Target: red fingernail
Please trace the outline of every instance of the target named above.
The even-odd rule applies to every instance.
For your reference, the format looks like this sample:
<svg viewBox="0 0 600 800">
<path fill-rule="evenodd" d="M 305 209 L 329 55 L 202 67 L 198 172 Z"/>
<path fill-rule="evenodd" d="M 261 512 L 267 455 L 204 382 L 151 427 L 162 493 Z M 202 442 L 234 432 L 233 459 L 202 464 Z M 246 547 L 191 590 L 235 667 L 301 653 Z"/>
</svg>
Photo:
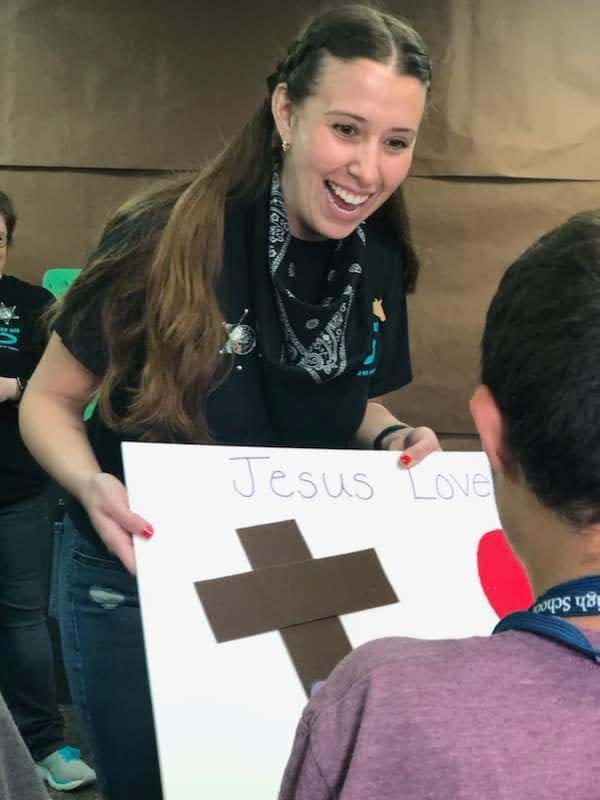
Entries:
<svg viewBox="0 0 600 800">
<path fill-rule="evenodd" d="M 412 460 L 410 456 L 411 455 L 403 454 L 400 459 L 402 463 L 404 466 L 408 466 L 411 464 Z"/>
<path fill-rule="evenodd" d="M 144 538 L 149 539 L 153 536 L 154 532 L 153 527 L 149 525 L 143 529 L 141 533 L 141 534 Z"/>
</svg>

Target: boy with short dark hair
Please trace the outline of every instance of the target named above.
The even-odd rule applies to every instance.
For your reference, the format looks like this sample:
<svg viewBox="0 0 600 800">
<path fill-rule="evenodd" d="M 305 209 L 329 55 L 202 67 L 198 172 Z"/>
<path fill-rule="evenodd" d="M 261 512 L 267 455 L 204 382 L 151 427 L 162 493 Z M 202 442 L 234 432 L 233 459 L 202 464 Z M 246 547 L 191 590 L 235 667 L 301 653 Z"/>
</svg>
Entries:
<svg viewBox="0 0 600 800">
<path fill-rule="evenodd" d="M 534 244 L 506 271 L 489 310 L 482 342 L 482 382 L 471 399 L 471 410 L 492 468 L 499 514 L 509 541 L 526 568 L 538 600 L 529 612 L 510 615 L 497 626 L 495 636 L 443 641 L 391 638 L 370 642 L 346 658 L 311 700 L 302 716 L 279 800 L 385 800 L 539 798 L 558 800 L 598 797 L 600 781 L 600 296 L 600 211 L 578 214 Z"/>
</svg>

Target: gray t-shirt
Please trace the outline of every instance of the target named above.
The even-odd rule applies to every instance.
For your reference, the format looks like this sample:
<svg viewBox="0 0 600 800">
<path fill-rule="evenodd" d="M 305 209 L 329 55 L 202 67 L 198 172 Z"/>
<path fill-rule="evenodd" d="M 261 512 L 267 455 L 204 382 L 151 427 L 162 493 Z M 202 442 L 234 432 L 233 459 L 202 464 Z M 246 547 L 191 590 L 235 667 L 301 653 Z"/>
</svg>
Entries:
<svg viewBox="0 0 600 800">
<path fill-rule="evenodd" d="M 40 778 L 36 774 L 33 761 L 17 729 L 1 695 L 0 696 L 0 799 L 5 800 L 50 800 Z"/>
<path fill-rule="evenodd" d="M 280 800 L 439 800 L 589 800 L 600 797 L 600 665 L 562 645 L 529 633 L 511 631 L 490 637 L 440 641 L 391 638 L 374 641 L 349 654 L 311 700 L 303 713 L 280 793 Z M 600 632 L 586 632 L 595 647 L 600 648 Z"/>
</svg>

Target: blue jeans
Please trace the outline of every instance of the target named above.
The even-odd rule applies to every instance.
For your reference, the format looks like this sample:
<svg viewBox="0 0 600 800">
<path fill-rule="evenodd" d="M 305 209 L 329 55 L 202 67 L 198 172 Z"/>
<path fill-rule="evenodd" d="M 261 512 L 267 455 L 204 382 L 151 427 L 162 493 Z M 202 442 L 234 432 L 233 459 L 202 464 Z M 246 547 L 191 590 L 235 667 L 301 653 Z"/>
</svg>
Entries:
<svg viewBox="0 0 600 800">
<path fill-rule="evenodd" d="M 102 790 L 106 800 L 160 800 L 162 796 L 136 581 L 117 560 L 78 533 L 66 515 L 61 543 L 57 553 L 58 604 L 64 662 L 72 697 L 88 733 Z"/>
<path fill-rule="evenodd" d="M 34 760 L 40 760 L 63 745 L 63 722 L 58 708 L 54 678 L 53 657 L 46 616 L 48 585 L 52 540 L 46 495 L 42 493 L 6 506 L 0 506 L 0 689 Z"/>
</svg>

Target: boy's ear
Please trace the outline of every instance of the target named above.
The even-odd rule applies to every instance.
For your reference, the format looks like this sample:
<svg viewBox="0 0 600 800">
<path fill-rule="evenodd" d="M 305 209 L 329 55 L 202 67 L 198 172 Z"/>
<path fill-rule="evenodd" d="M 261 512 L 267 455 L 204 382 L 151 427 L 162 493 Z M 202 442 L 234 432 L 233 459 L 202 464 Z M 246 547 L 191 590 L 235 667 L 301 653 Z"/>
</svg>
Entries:
<svg viewBox="0 0 600 800">
<path fill-rule="evenodd" d="M 504 473 L 511 468 L 512 459 L 506 443 L 505 428 L 505 422 L 492 394 L 486 385 L 478 385 L 469 403 L 472 416 L 481 439 L 483 448 L 487 455 L 493 470 L 499 473 Z"/>
</svg>

